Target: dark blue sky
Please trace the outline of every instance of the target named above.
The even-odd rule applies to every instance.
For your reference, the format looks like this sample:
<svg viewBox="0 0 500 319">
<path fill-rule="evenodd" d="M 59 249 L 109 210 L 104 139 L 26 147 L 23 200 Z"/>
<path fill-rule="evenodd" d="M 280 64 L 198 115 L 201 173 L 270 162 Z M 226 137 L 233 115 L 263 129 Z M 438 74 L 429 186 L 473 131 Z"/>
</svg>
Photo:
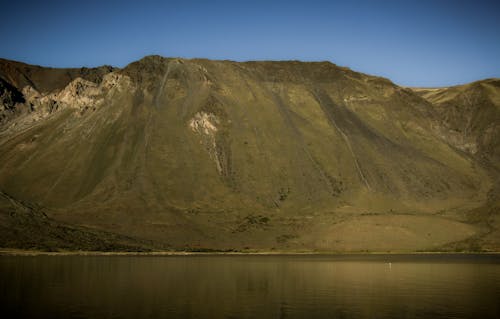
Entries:
<svg viewBox="0 0 500 319">
<path fill-rule="evenodd" d="M 0 14 L 0 57 L 48 66 L 70 67 L 108 64 L 121 67 L 146 55 L 155 54 L 180 57 L 203 57 L 212 59 L 249 60 L 304 60 L 309 61 L 328 60 L 361 72 L 384 76 L 401 85 L 420 86 L 443 86 L 468 82 L 489 77 L 500 77 L 500 1 L 449 1 L 445 0 L 395 1 L 196 1 L 93 1 L 89 0 L 43 1 L 12 0 L 2 4 Z"/>
</svg>

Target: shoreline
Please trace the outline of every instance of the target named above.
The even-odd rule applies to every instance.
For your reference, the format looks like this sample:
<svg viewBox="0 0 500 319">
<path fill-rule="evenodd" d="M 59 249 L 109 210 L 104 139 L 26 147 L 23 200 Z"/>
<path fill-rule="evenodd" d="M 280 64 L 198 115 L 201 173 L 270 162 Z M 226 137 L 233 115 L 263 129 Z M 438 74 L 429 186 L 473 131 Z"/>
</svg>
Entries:
<svg viewBox="0 0 500 319">
<path fill-rule="evenodd" d="M 187 256 L 336 256 L 340 257 L 347 256 L 358 257 L 367 256 L 428 256 L 432 255 L 451 256 L 489 256 L 500 257 L 500 251 L 485 251 L 481 252 L 467 251 L 462 252 L 442 251 L 428 251 L 416 252 L 412 251 L 382 252 L 348 252 L 326 251 L 212 251 L 208 252 L 184 251 L 151 251 L 147 252 L 121 251 L 47 251 L 30 250 L 10 249 L 0 249 L 0 257 L 5 256 L 102 256 L 132 256 L 170 257 Z"/>
</svg>

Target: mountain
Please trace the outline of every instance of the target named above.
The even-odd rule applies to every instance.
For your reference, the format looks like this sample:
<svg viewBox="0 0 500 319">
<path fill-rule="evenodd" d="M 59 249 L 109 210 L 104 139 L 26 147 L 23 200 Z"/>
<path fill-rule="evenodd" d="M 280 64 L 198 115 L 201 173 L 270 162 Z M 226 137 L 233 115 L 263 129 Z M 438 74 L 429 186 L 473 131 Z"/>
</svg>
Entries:
<svg viewBox="0 0 500 319">
<path fill-rule="evenodd" d="M 240 62 L 169 58 L 148 56 L 123 68 L 67 69 L 42 68 L 5 60 L 0 60 L 0 189 L 8 198 L 35 206 L 52 223 L 90 232 L 107 243 L 108 250 L 141 249 L 210 250 L 401 251 L 500 250 L 499 189 L 499 137 L 500 80 L 492 79 L 457 87 L 434 89 L 403 88 L 386 79 L 363 74 L 326 62 Z M 78 249 L 78 237 L 64 237 L 50 248 Z M 0 223 L 4 228 L 9 212 L 8 205 L 0 205 Z M 13 240 L 0 238 L 0 247 L 25 247 Z M 70 247 L 61 245 L 66 241 L 76 243 Z M 20 227 L 10 220 L 9 229 Z"/>
</svg>

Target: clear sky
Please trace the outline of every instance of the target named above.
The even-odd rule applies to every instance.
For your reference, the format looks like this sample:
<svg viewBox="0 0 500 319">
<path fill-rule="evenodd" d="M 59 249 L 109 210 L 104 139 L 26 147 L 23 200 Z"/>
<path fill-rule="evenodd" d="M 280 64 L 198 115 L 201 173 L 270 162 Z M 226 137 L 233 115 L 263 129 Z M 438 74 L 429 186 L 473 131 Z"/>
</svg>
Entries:
<svg viewBox="0 0 500 319">
<path fill-rule="evenodd" d="M 191 1 L 187 0 L 173 1 L 103 1 L 86 0 L 44 1 L 2 0 L 0 15 L 0 57 L 47 66 L 67 67 L 94 66 L 107 64 L 121 67 L 146 55 L 155 54 L 172 57 L 199 57 L 240 61 L 251 60 L 282 60 L 329 61 L 361 72 L 384 76 L 401 85 L 416 86 L 444 86 L 468 82 L 489 77 L 500 77 L 500 1 L 450 1 L 446 0 L 388 1 L 292 1 Z"/>
</svg>

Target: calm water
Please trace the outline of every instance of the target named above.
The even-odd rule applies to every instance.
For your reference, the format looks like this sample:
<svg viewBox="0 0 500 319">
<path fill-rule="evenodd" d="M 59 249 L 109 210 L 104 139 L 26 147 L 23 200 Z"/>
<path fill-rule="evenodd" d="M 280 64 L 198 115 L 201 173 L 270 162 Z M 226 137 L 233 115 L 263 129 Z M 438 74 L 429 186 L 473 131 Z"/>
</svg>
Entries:
<svg viewBox="0 0 500 319">
<path fill-rule="evenodd" d="M 0 257 L 0 304 L 3 314 L 12 314 L 4 318 L 250 318 L 500 318 L 500 257 L 482 256 L 349 256 L 200 256 L 178 257 L 92 257 L 70 256 L 7 257 Z"/>
</svg>

